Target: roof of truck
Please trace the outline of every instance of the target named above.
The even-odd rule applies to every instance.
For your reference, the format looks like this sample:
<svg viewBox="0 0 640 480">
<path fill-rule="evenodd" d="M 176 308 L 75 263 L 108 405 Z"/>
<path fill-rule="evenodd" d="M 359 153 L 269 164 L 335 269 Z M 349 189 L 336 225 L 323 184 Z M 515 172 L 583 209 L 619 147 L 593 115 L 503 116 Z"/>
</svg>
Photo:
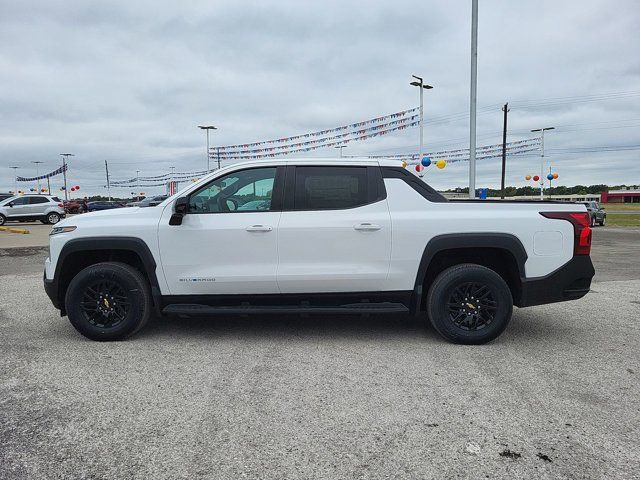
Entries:
<svg viewBox="0 0 640 480">
<path fill-rule="evenodd" d="M 271 165 L 275 164 L 282 165 L 286 164 L 291 165 L 330 165 L 361 166 L 370 165 L 393 166 L 402 166 L 402 160 L 389 158 L 390 159 L 379 158 L 357 157 L 340 158 L 338 157 L 314 157 L 310 158 L 280 158 L 253 160 L 244 161 L 239 163 L 235 163 L 228 167 L 236 167 L 244 165 L 249 165 L 262 164 Z"/>
</svg>

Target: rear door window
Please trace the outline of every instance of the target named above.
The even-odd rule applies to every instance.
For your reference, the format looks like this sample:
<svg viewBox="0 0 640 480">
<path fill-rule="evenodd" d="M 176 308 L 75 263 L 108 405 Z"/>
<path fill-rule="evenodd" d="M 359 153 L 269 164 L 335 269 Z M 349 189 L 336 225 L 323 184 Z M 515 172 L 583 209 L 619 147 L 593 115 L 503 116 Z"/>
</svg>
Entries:
<svg viewBox="0 0 640 480">
<path fill-rule="evenodd" d="M 294 200 L 293 210 L 328 210 L 353 208 L 367 204 L 369 197 L 369 184 L 367 172 L 367 167 L 317 166 L 296 166 L 295 171 Z"/>
<path fill-rule="evenodd" d="M 39 204 L 48 203 L 48 199 L 45 197 L 34 196 L 29 198 L 29 203 L 32 204 Z"/>
</svg>

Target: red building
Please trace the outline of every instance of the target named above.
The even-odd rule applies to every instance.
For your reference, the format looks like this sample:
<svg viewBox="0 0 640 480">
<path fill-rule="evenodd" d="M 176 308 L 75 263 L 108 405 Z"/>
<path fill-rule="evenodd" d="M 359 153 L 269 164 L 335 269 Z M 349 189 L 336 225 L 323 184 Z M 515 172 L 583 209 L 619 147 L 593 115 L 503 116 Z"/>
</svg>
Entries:
<svg viewBox="0 0 640 480">
<path fill-rule="evenodd" d="M 612 190 L 608 192 L 601 192 L 601 203 L 640 203 L 640 188 L 632 188 L 634 189 L 620 190 Z"/>
</svg>

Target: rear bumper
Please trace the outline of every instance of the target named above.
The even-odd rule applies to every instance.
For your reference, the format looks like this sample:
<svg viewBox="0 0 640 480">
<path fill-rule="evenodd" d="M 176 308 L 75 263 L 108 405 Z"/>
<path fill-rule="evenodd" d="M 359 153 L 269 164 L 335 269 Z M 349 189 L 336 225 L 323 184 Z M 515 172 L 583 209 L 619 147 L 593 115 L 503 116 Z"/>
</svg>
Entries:
<svg viewBox="0 0 640 480">
<path fill-rule="evenodd" d="M 521 285 L 521 293 L 519 301 L 515 304 L 519 307 L 531 306 L 578 299 L 584 296 L 589 292 L 592 279 L 595 272 L 590 256 L 586 255 L 579 255 L 574 257 L 564 265 L 547 276 L 524 280 Z"/>
</svg>

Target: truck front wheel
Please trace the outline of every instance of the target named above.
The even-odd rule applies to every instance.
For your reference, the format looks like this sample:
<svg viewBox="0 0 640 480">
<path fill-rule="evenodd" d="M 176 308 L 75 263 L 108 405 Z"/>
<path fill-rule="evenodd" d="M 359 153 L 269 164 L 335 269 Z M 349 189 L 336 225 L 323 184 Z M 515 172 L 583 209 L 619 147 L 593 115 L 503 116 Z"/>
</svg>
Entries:
<svg viewBox="0 0 640 480">
<path fill-rule="evenodd" d="M 123 339 L 135 333 L 145 325 L 151 313 L 152 303 L 149 286 L 145 279 L 139 271 L 127 264 L 116 262 L 105 262 L 89 266 L 78 273 L 70 283 L 65 296 L 65 304 L 68 317 L 73 326 L 85 337 L 99 341 L 110 341 Z"/>
<path fill-rule="evenodd" d="M 504 331 L 512 315 L 513 301 L 510 290 L 503 278 L 491 269 L 475 264 L 461 264 L 446 269 L 435 279 L 428 293 L 426 306 L 429 318 L 434 328 L 445 338 L 451 342 L 465 344 L 482 344 L 493 340 Z"/>
</svg>

